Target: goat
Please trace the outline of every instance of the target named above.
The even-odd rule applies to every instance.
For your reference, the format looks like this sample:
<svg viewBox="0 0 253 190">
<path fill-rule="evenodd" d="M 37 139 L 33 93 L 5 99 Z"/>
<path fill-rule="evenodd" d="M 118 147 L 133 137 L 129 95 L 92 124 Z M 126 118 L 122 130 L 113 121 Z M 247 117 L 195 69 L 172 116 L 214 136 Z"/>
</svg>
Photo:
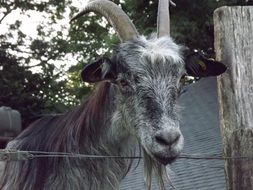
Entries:
<svg viewBox="0 0 253 190">
<path fill-rule="evenodd" d="M 156 172 L 159 183 L 160 189 L 165 189 L 166 165 L 172 163 L 179 155 L 182 150 L 184 141 L 180 129 L 177 101 L 182 84 L 181 79 L 186 75 L 197 77 L 217 76 L 225 72 L 226 68 L 222 63 L 207 59 L 199 53 L 194 53 L 183 57 L 183 46 L 177 45 L 171 38 L 169 34 L 169 0 L 160 0 L 158 10 L 158 33 L 149 38 L 139 35 L 135 27 L 126 14 L 116 4 L 107 0 L 93 0 L 78 14 L 72 20 L 76 19 L 89 12 L 95 12 L 105 17 L 116 30 L 121 41 L 111 58 L 105 57 L 100 58 L 84 67 L 81 73 L 82 81 L 93 83 L 98 83 L 95 92 L 82 104 L 62 116 L 48 116 L 35 121 L 30 127 L 26 129 L 14 140 L 7 145 L 7 149 L 64 152 L 99 155 L 129 156 L 135 154 L 135 145 L 139 144 L 143 151 L 144 159 L 144 172 L 147 189 L 151 188 L 152 171 Z M 132 162 L 127 159 L 106 158 L 100 159 L 54 158 L 38 158 L 31 160 L 19 162 L 7 162 L 1 182 L 1 190 L 54 190 L 85 189 L 100 190 L 119 189 L 120 181 L 128 172 Z"/>
</svg>

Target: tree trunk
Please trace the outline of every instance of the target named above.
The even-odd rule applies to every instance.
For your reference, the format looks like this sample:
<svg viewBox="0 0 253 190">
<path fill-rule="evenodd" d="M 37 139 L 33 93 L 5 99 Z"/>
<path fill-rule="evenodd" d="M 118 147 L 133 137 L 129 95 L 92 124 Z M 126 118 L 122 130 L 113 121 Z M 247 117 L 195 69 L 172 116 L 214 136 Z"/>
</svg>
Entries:
<svg viewBox="0 0 253 190">
<path fill-rule="evenodd" d="M 253 7 L 247 6 L 244 7 L 239 6 L 235 7 L 221 7 L 214 12 L 215 45 L 216 54 L 216 58 L 224 63 L 228 66 L 227 72 L 218 78 L 218 85 L 220 109 L 221 131 L 222 135 L 224 156 L 232 157 L 245 156 L 249 156 L 253 157 Z M 253 159 L 229 159 L 225 161 L 225 171 L 227 183 L 227 189 L 232 190 L 253 190 Z"/>
</svg>

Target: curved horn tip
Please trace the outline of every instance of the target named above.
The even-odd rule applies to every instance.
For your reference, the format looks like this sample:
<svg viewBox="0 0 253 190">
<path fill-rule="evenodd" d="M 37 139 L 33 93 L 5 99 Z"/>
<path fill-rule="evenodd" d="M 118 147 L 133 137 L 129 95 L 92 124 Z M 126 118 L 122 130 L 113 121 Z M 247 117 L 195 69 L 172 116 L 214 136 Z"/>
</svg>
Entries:
<svg viewBox="0 0 253 190">
<path fill-rule="evenodd" d="M 70 17 L 69 23 L 72 23 L 75 19 L 75 17 L 71 18 Z"/>
<path fill-rule="evenodd" d="M 118 37 L 119 35 L 121 41 L 131 40 L 137 36 L 138 36 L 138 33 L 134 25 L 131 21 L 127 14 L 117 5 L 113 2 L 108 0 L 91 0 L 93 1 L 89 1 L 89 2 L 82 11 L 80 11 L 77 15 L 72 18 L 71 18 L 70 22 L 80 17 L 85 14 L 90 12 L 94 12 L 103 16 L 107 19 L 107 21 L 111 24 L 118 34 Z"/>
<path fill-rule="evenodd" d="M 79 18 L 83 15 L 82 12 L 84 11 L 81 11 L 75 15 L 71 18 L 70 19 L 69 23 L 70 23 Z"/>
</svg>

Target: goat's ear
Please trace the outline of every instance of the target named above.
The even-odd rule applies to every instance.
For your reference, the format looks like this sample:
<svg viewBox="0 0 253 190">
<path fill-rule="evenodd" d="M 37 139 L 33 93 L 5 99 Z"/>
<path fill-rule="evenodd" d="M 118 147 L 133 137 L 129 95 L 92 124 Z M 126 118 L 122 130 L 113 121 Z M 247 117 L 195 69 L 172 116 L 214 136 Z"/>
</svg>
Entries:
<svg viewBox="0 0 253 190">
<path fill-rule="evenodd" d="M 204 55 L 199 52 L 194 52 L 186 57 L 185 61 L 187 74 L 194 77 L 200 77 L 217 76 L 225 72 L 227 68 L 223 63 L 216 61 L 215 61 L 211 59 L 207 59 Z"/>
<path fill-rule="evenodd" d="M 89 64 L 86 66 L 84 68 L 81 73 L 81 77 L 84 82 L 90 82 L 92 83 L 101 81 L 106 80 L 111 80 L 115 79 L 116 75 L 114 71 L 115 69 L 112 62 L 109 58 L 100 58 L 94 62 Z"/>
</svg>

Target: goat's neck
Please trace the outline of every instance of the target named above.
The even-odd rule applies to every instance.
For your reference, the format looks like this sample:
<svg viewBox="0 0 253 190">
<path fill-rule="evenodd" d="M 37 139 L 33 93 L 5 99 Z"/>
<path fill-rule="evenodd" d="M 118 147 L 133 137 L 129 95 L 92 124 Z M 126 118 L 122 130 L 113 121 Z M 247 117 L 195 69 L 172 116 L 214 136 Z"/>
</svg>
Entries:
<svg viewBox="0 0 253 190">
<path fill-rule="evenodd" d="M 118 155 L 127 156 L 131 156 L 132 153 L 133 155 L 134 147 L 136 147 L 136 141 L 132 134 L 130 133 L 128 129 L 129 129 L 128 123 L 126 121 L 120 111 L 116 111 L 113 116 L 111 126 L 109 131 L 110 135 L 107 136 L 111 136 L 110 141 L 112 145 L 116 148 L 117 148 L 118 154 Z"/>
<path fill-rule="evenodd" d="M 127 129 L 127 125 L 122 114 L 122 113 L 118 107 L 119 105 L 117 102 L 117 88 L 113 85 L 111 85 L 106 87 L 106 97 L 103 98 L 103 102 L 98 102 L 100 111 L 106 115 L 102 115 L 101 120 L 93 126 L 98 128 L 92 128 L 92 127 L 88 130 L 95 130 L 89 135 L 86 134 L 87 129 L 82 131 L 82 135 L 87 138 L 80 139 L 80 145 L 85 154 L 99 155 L 110 156 L 120 156 L 124 157 L 134 155 L 134 150 L 133 141 Z M 110 189 L 118 189 L 121 180 L 126 174 L 128 170 L 131 165 L 132 160 L 127 159 L 109 158 L 103 159 L 91 159 L 87 165 L 86 160 L 85 160 L 83 165 L 88 166 L 93 166 L 85 168 L 88 173 L 89 179 L 93 179 L 91 183 L 88 178 L 86 182 L 91 189 L 102 189 L 106 190 Z M 97 111 L 94 113 L 98 113 Z"/>
<path fill-rule="evenodd" d="M 121 110 L 123 109 L 117 99 L 116 94 L 118 93 L 116 89 L 112 87 L 111 89 L 113 92 L 113 98 L 115 102 L 114 103 L 114 110 L 113 110 L 109 129 L 107 134 L 108 140 L 113 147 L 115 148 L 116 152 L 117 155 L 126 156 L 131 156 L 134 152 L 133 153 L 135 146 L 136 148 L 136 140 L 133 136 L 129 131 L 130 127 L 129 121 L 127 121 L 123 111 Z"/>
</svg>

